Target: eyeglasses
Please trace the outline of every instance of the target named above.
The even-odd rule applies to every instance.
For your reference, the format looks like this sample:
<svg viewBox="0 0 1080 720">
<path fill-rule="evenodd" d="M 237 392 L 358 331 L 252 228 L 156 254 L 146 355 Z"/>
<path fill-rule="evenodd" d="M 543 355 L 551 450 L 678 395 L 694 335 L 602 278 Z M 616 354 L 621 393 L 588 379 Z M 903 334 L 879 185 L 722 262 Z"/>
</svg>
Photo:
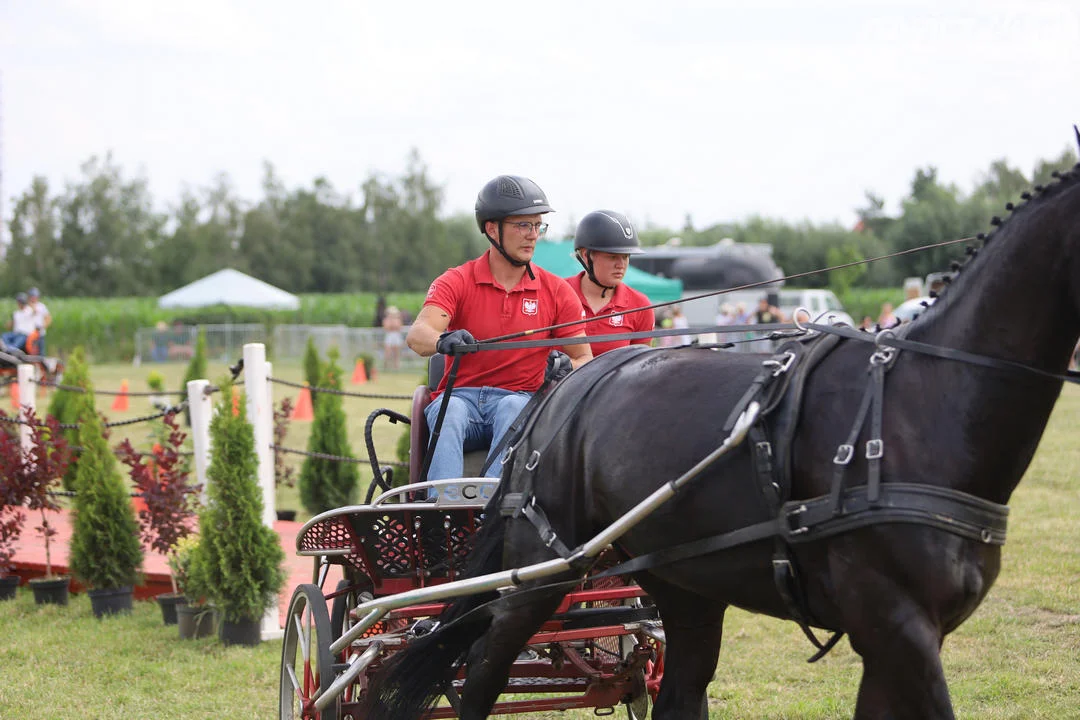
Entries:
<svg viewBox="0 0 1080 720">
<path fill-rule="evenodd" d="M 538 235 L 544 235 L 549 227 L 548 223 L 538 222 L 535 223 L 524 221 L 518 222 L 508 222 L 507 224 L 516 228 L 523 234 L 528 234 L 531 230 L 535 230 Z"/>
</svg>

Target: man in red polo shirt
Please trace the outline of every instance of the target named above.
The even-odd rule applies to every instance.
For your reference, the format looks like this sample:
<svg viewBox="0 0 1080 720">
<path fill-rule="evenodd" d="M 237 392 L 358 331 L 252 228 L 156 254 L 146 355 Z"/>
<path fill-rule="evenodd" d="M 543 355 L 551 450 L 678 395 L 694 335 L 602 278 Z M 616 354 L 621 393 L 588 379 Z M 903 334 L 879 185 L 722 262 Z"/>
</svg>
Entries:
<svg viewBox="0 0 1080 720">
<path fill-rule="evenodd" d="M 543 191 L 528 178 L 503 175 L 488 182 L 478 194 L 475 211 L 478 227 L 492 245 L 481 257 L 446 271 L 431 284 L 424 305 L 410 329 L 406 341 L 421 356 L 461 354 L 461 346 L 475 343 L 477 338 L 485 339 L 580 320 L 584 317 L 580 302 L 565 280 L 531 264 L 535 246 L 547 228 L 542 215 L 553 211 Z M 460 477 L 463 471 L 463 452 L 495 446 L 548 375 L 555 379 L 593 358 L 588 344 L 564 345 L 566 355 L 543 348 L 477 352 L 463 355 L 426 479 L 434 480 Z M 450 365 L 449 360 L 432 402 L 424 412 L 430 427 L 434 427 L 444 396 Z M 536 334 L 530 338 L 572 337 L 585 335 L 581 324 Z M 497 478 L 501 471 L 499 462 L 491 462 L 487 475 Z"/>
<path fill-rule="evenodd" d="M 602 209 L 588 214 L 578 224 L 575 236 L 575 256 L 586 270 L 566 280 L 579 296 L 587 318 L 638 308 L 645 308 L 652 304 L 646 295 L 624 284 L 623 278 L 629 267 L 629 255 L 642 252 L 635 229 L 623 214 Z M 618 334 L 653 330 L 655 322 L 653 309 L 648 309 L 586 323 L 586 334 L 590 336 Z M 650 344 L 650 338 L 609 342 L 595 341 L 591 342 L 592 354 L 596 356 L 613 349 L 631 344 Z"/>
</svg>

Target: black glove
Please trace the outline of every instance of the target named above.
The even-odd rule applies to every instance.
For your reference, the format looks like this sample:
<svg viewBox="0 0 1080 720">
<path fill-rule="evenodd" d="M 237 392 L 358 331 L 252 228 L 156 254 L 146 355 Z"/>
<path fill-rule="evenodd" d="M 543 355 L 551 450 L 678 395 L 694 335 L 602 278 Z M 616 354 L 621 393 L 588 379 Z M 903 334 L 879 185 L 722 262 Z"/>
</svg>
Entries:
<svg viewBox="0 0 1080 720">
<path fill-rule="evenodd" d="M 460 329 L 450 332 L 444 332 L 439 338 L 436 344 L 436 352 L 446 355 L 458 355 L 472 351 L 461 347 L 465 345 L 472 345 L 478 342 L 471 333 L 465 329 Z"/>
<path fill-rule="evenodd" d="M 570 373 L 573 369 L 572 363 L 570 357 L 561 351 L 554 349 L 548 355 L 544 379 L 546 383 L 556 383 Z"/>
</svg>

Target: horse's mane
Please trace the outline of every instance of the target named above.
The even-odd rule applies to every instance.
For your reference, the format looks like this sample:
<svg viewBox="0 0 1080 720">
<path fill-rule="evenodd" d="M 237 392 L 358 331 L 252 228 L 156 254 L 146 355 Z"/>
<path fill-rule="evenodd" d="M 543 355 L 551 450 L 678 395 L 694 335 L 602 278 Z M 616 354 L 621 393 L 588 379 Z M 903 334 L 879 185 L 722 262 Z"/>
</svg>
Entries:
<svg viewBox="0 0 1080 720">
<path fill-rule="evenodd" d="M 965 246 L 965 259 L 951 262 L 949 270 L 952 274 L 944 274 L 943 279 L 945 286 L 939 291 L 930 293 L 931 297 L 942 297 L 951 286 L 955 278 L 961 271 L 966 270 L 979 254 L 980 250 L 998 237 L 1005 225 L 1017 215 L 1059 195 L 1067 189 L 1080 182 L 1080 161 L 1066 171 L 1052 171 L 1051 176 L 1054 180 L 1046 185 L 1034 185 L 1030 190 L 1020 193 L 1020 203 L 1006 202 L 1005 209 L 1007 214 L 1003 217 L 994 215 L 989 222 L 993 229 L 989 232 L 978 232 L 974 238 L 976 243 Z M 1080 142 L 1080 131 L 1078 131 L 1078 142 Z"/>
</svg>

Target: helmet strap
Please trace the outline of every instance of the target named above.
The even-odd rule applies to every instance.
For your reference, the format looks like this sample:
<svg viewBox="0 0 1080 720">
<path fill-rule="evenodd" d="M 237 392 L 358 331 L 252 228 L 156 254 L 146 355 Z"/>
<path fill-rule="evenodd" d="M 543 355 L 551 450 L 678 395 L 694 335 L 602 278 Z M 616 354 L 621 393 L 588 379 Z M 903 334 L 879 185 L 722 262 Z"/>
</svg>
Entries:
<svg viewBox="0 0 1080 720">
<path fill-rule="evenodd" d="M 596 277 L 594 271 L 594 267 L 591 250 L 585 248 L 585 255 L 588 261 L 582 260 L 580 253 L 575 253 L 575 257 L 585 270 L 590 281 L 602 288 L 601 299 L 605 298 L 608 290 L 614 291 L 616 287 L 604 285 Z"/>
<path fill-rule="evenodd" d="M 513 258 L 506 252 L 502 244 L 501 238 L 504 228 L 503 219 L 499 218 L 499 231 L 500 239 L 497 241 L 489 235 L 485 228 L 484 235 L 495 249 L 514 267 L 524 267 L 531 280 L 535 280 L 535 276 L 531 266 L 530 261 L 520 261 Z"/>
</svg>

